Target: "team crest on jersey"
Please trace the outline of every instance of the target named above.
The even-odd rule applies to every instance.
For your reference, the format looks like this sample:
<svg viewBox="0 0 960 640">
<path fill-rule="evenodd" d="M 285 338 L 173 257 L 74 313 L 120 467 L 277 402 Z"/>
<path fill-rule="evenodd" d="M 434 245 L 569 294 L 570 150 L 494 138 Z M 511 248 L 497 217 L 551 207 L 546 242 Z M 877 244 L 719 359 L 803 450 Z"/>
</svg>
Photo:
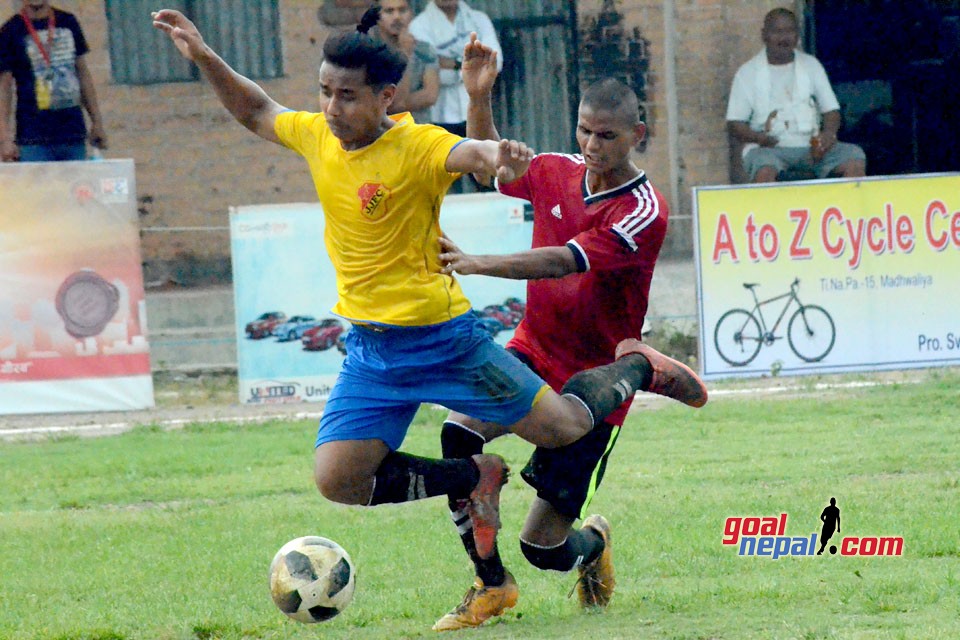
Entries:
<svg viewBox="0 0 960 640">
<path fill-rule="evenodd" d="M 391 193 L 382 183 L 375 183 L 367 182 L 362 185 L 358 191 L 362 211 L 366 217 L 373 219 L 383 216 L 386 212 L 386 201 Z"/>
</svg>

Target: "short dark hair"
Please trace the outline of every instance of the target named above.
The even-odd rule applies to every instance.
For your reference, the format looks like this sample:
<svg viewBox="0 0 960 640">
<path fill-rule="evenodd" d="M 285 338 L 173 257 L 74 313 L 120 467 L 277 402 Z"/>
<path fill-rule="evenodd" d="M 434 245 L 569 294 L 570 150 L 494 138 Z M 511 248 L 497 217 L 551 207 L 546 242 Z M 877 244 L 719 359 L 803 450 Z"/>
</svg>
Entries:
<svg viewBox="0 0 960 640">
<path fill-rule="evenodd" d="M 765 30 L 773 20 L 780 17 L 784 17 L 790 19 L 799 28 L 799 20 L 794 12 L 786 8 L 781 7 L 770 10 L 765 16 L 763 24 Z"/>
<path fill-rule="evenodd" d="M 407 65 L 407 57 L 380 39 L 368 34 L 369 29 L 376 25 L 380 16 L 380 7 L 372 6 L 364 14 L 355 30 L 340 33 L 329 37 L 323 45 L 323 59 L 336 66 L 348 69 L 366 69 L 366 83 L 378 90 L 389 84 L 399 84 L 402 78 Z"/>
<path fill-rule="evenodd" d="M 597 109 L 614 112 L 622 110 L 628 117 L 633 116 L 637 119 L 630 124 L 640 123 L 639 101 L 634 91 L 626 84 L 615 78 L 605 78 L 595 82 L 588 87 L 584 93 L 581 100 L 582 105 Z"/>
</svg>

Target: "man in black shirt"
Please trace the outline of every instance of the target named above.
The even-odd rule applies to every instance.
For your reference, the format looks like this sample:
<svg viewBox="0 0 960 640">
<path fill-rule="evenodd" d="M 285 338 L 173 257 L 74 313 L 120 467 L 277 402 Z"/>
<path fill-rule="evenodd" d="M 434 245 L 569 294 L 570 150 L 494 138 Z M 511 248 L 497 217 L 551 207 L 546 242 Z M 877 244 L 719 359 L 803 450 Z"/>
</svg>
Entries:
<svg viewBox="0 0 960 640">
<path fill-rule="evenodd" d="M 83 113 L 85 109 L 90 118 L 89 142 L 96 147 L 105 150 L 107 143 L 92 77 L 86 64 L 85 55 L 89 49 L 77 19 L 70 13 L 51 7 L 49 1 L 23 0 L 21 11 L 0 27 L 0 160 L 5 161 L 46 161 L 81 160 L 86 157 L 87 129 Z M 10 125 L 14 85 L 17 93 L 15 138 Z"/>
</svg>

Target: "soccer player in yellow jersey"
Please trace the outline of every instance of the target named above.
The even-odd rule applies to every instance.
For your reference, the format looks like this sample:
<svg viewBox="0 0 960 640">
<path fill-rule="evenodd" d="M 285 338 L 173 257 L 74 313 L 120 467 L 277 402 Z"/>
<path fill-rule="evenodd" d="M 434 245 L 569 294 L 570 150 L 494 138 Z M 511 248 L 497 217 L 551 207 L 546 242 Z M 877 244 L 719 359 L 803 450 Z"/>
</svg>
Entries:
<svg viewBox="0 0 960 640">
<path fill-rule="evenodd" d="M 163 10 L 153 13 L 154 26 L 169 35 L 183 56 L 197 64 L 223 104 L 238 121 L 260 137 L 296 151 L 307 160 L 326 219 L 325 244 L 337 274 L 338 300 L 334 311 L 353 324 L 346 343 L 347 357 L 321 417 L 315 448 L 314 480 L 323 497 L 339 503 L 371 506 L 460 493 L 471 496 L 468 507 L 478 555 L 491 556 L 499 523 L 499 493 L 509 471 L 500 456 L 484 454 L 462 459 L 426 459 L 397 451 L 421 402 L 436 403 L 481 420 L 510 426 L 511 431 L 537 445 L 558 447 L 582 437 L 638 389 L 654 391 L 700 407 L 706 400 L 706 388 L 690 370 L 660 354 L 638 354 L 632 343 L 621 345 L 623 354 L 615 363 L 575 374 L 559 394 L 495 342 L 481 326 L 455 279 L 443 271 L 439 258 L 439 210 L 445 191 L 463 173 L 495 174 L 505 185 L 523 176 L 534 154 L 522 142 L 467 140 L 431 125 L 416 125 L 408 114 L 386 115 L 407 63 L 404 55 L 366 33 L 378 20 L 379 9 L 367 11 L 356 31 L 334 34 L 325 41 L 319 74 L 321 113 L 291 112 L 271 99 L 258 85 L 234 71 L 205 42 L 194 24 L 177 11 Z"/>
</svg>

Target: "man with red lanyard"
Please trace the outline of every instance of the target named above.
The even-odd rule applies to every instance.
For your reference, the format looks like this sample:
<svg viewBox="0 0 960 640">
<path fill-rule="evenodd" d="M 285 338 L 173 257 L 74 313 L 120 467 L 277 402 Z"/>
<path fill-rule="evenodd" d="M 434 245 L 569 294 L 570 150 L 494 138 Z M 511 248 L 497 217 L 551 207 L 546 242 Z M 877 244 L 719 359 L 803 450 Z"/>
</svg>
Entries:
<svg viewBox="0 0 960 640">
<path fill-rule="evenodd" d="M 79 24 L 74 15 L 51 7 L 48 1 L 23 0 L 21 11 L 0 27 L 0 159 L 5 162 L 20 160 L 29 162 L 79 160 L 86 158 L 87 129 L 83 113 L 84 108 L 91 119 L 89 141 L 95 148 L 106 149 L 107 143 L 93 82 L 84 58 L 89 49 Z M 16 138 L 10 125 L 14 84 L 17 92 L 16 121 Z"/>
</svg>

